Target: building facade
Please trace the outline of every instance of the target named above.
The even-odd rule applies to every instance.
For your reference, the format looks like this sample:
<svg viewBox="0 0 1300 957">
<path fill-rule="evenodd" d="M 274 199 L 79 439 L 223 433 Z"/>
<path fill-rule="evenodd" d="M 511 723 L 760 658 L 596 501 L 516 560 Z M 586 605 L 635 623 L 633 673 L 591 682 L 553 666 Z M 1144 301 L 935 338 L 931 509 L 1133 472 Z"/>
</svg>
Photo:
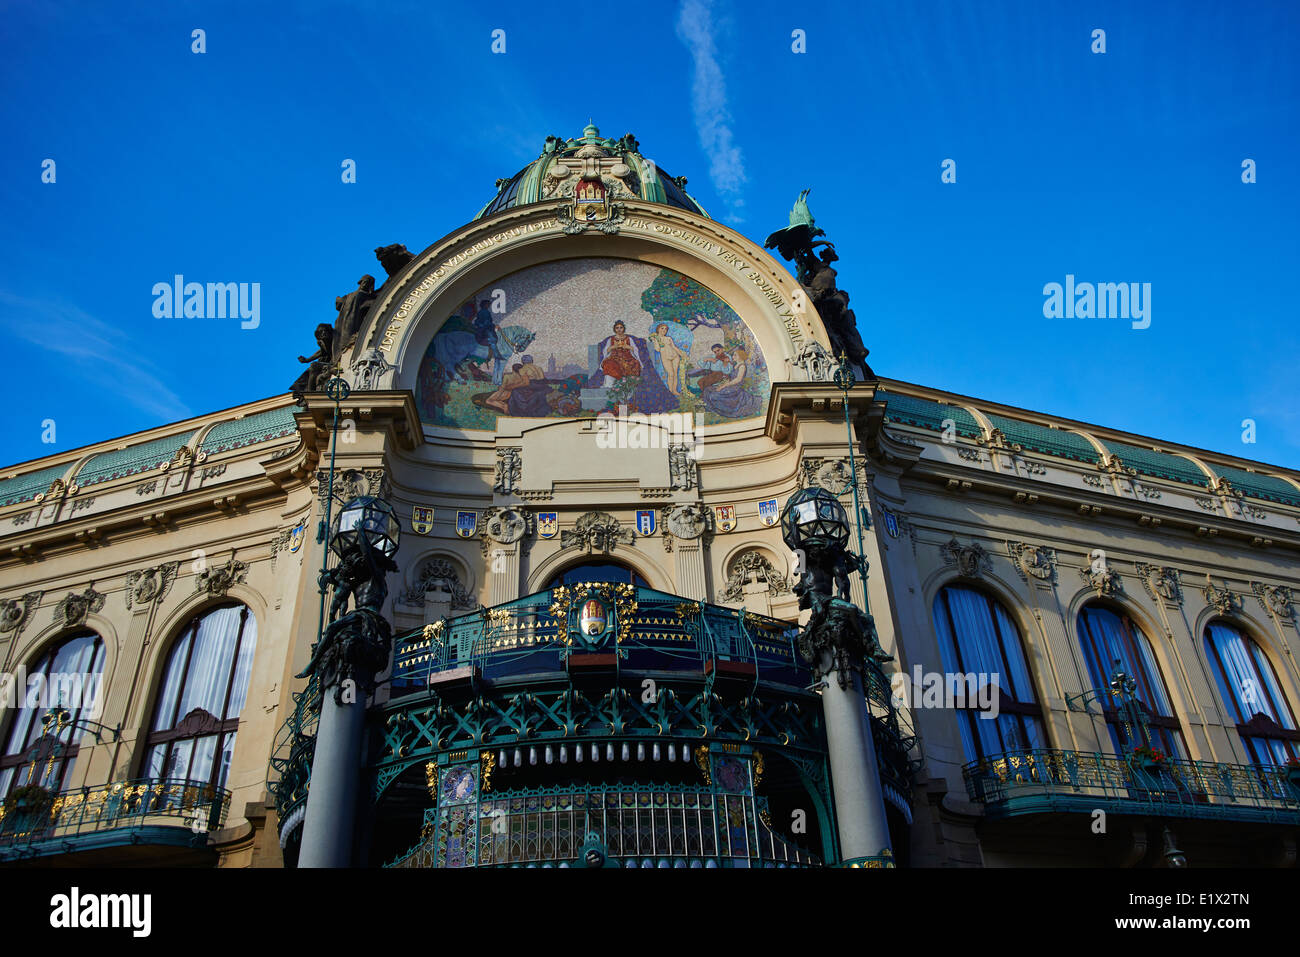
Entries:
<svg viewBox="0 0 1300 957">
<path fill-rule="evenodd" d="M 887 661 L 865 663 L 867 709 L 894 859 L 902 866 L 1294 864 L 1300 819 L 1299 643 L 1293 590 L 1300 580 L 1300 473 L 876 376 L 867 365 L 826 251 L 809 259 L 815 228 L 801 197 L 785 236 L 806 226 L 795 276 L 761 245 L 711 219 L 676 180 L 641 156 L 635 138 L 606 139 L 591 125 L 577 139 L 556 138 L 471 221 L 416 256 L 395 245 L 375 251 L 388 276 L 339 299 L 337 324 L 317 328 L 318 354 L 288 394 L 16 466 L 0 474 L 0 661 L 10 689 L 0 714 L 0 862 L 294 866 L 302 838 L 322 695 L 306 672 L 327 615 L 319 578 L 332 530 L 321 523 L 358 494 L 390 501 L 402 523 L 384 614 L 394 633 L 391 659 L 368 703 L 351 860 L 360 866 L 815 866 L 842 864 L 819 682 L 799 650 L 798 558 L 783 544 L 779 512 L 794 492 L 817 487 L 844 501 L 870 572 L 851 578 L 854 603 L 871 611 Z M 325 389 L 338 376 L 351 390 L 336 401 Z M 835 382 L 841 353 L 857 384 Z"/>
</svg>

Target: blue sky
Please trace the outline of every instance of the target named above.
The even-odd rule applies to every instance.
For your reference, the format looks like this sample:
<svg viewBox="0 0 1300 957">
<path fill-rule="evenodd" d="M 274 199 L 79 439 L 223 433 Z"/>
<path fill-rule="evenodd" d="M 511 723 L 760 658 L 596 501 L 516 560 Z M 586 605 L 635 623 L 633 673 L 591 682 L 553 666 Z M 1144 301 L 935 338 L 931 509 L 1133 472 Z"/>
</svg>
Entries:
<svg viewBox="0 0 1300 957">
<path fill-rule="evenodd" d="M 812 4 L 691 0 L 582 10 L 494 1 L 449 10 L 429 3 L 39 3 L 6 3 L 0 105 L 7 148 L 0 153 L 0 334 L 8 347 L 10 383 L 0 462 L 7 465 L 286 391 L 319 323 L 334 321 L 333 301 L 367 271 L 383 278 L 372 249 L 396 241 L 417 252 L 469 220 L 494 193 L 493 183 L 535 159 L 547 134 L 578 135 L 590 115 L 608 136 L 636 133 L 645 154 L 688 185 L 712 215 L 758 240 L 782 225 L 800 188 L 841 256 L 840 271 L 878 374 L 1287 466 L 1300 468 L 1300 404 L 1295 401 L 1299 199 L 1296 104 L 1300 90 L 1300 4 L 1260 3 L 939 2 Z M 193 280 L 261 283 L 261 322 L 154 318 L 152 286 L 180 273 Z M 1044 319 L 1044 284 L 1078 281 L 1151 283 L 1151 327 L 1135 331 L 1124 319 Z M 357 183 L 341 183 L 343 159 L 357 161 Z M 1241 162 L 1255 160 L 1258 182 L 1242 184 Z M 944 159 L 956 161 L 957 183 L 939 181 Z M 190 52 L 194 28 L 206 30 L 206 53 Z M 505 29 L 506 53 L 492 54 L 492 30 Z M 805 30 L 807 53 L 791 52 L 793 30 Z M 56 182 L 41 183 L 44 159 L 56 160 Z M 1241 442 L 1245 418 L 1256 421 L 1256 444 Z M 1106 53 L 1090 52 L 1096 28 L 1106 30 Z M 45 419 L 55 420 L 55 445 L 40 442 Z"/>
</svg>

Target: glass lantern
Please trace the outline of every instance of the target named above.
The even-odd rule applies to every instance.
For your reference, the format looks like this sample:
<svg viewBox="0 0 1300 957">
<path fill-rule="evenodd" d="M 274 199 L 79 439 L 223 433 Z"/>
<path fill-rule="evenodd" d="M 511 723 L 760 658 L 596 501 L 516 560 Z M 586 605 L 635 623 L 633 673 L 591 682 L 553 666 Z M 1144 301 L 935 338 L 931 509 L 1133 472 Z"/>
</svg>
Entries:
<svg viewBox="0 0 1300 957">
<path fill-rule="evenodd" d="M 359 496 L 350 500 L 340 511 L 331 540 L 331 549 L 340 556 L 354 548 L 360 535 L 365 534 L 370 545 L 390 558 L 396 553 L 400 534 L 400 525 L 389 502 L 370 496 Z"/>
<path fill-rule="evenodd" d="M 847 512 L 835 496 L 824 488 L 807 488 L 797 492 L 788 499 L 782 512 L 781 520 L 783 541 L 792 550 L 807 548 L 830 550 L 845 547 L 850 531 Z"/>
</svg>

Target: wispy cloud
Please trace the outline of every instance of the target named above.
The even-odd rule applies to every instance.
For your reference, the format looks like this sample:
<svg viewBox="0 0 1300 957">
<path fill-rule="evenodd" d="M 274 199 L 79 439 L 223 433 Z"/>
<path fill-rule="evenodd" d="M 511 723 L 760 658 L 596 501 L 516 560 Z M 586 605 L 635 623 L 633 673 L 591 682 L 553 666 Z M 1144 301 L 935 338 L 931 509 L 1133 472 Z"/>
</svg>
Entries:
<svg viewBox="0 0 1300 957">
<path fill-rule="evenodd" d="M 152 365 L 134 354 L 134 345 L 122 330 L 95 318 L 80 308 L 65 303 L 25 299 L 0 290 L 0 330 L 7 340 L 21 339 L 69 364 L 69 372 L 96 384 L 139 409 L 166 422 L 187 418 L 192 414 L 188 407 L 156 374 Z"/>
<path fill-rule="evenodd" d="M 734 141 L 722 67 L 719 61 L 715 41 L 716 28 L 713 21 L 712 0 L 683 0 L 677 23 L 677 35 L 687 47 L 693 59 L 692 97 L 694 117 L 702 147 L 711 157 L 710 174 L 714 187 L 728 207 L 733 219 L 740 221 L 738 213 L 744 206 L 742 191 L 746 178 L 741 150 Z"/>
</svg>

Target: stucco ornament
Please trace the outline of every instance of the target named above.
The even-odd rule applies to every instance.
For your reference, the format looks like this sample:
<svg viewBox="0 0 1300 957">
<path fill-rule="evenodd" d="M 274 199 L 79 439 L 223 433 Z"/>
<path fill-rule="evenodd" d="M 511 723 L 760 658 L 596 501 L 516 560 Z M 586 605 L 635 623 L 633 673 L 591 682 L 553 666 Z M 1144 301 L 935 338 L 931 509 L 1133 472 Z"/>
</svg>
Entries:
<svg viewBox="0 0 1300 957">
<path fill-rule="evenodd" d="M 469 595 L 454 566 L 447 559 L 434 557 L 428 560 L 421 566 L 417 579 L 410 589 L 400 595 L 398 600 L 403 603 L 420 605 L 425 602 L 427 593 L 446 593 L 449 605 L 452 609 L 464 608 L 469 609 L 478 607 L 477 602 Z"/>
<path fill-rule="evenodd" d="M 1221 614 L 1229 615 L 1239 610 L 1241 603 L 1239 597 L 1228 589 L 1225 582 L 1222 588 L 1215 586 L 1209 574 L 1207 573 L 1206 582 L 1202 589 L 1202 593 L 1208 603 L 1217 609 Z"/>
<path fill-rule="evenodd" d="M 69 593 L 54 608 L 54 623 L 66 626 L 80 625 L 85 622 L 89 614 L 99 612 L 104 606 L 106 596 L 94 590 L 93 585 L 88 585 L 82 593 Z"/>
<path fill-rule="evenodd" d="M 790 590 L 786 576 L 782 575 L 764 555 L 755 549 L 743 553 L 731 563 L 729 576 L 722 593 L 723 600 L 730 602 L 744 601 L 745 585 L 752 583 L 764 585 L 769 595 L 787 594 Z"/>
<path fill-rule="evenodd" d="M 1053 549 L 1044 546 L 1018 542 L 1008 542 L 1008 549 L 1017 569 L 1025 580 L 1033 579 L 1043 582 L 1051 582 L 1055 576 L 1055 553 Z"/>
<path fill-rule="evenodd" d="M 499 448 L 496 453 L 495 473 L 493 490 L 501 494 L 513 494 L 517 489 L 521 479 L 522 461 L 522 449 L 517 447 Z"/>
<path fill-rule="evenodd" d="M 1123 591 L 1122 577 L 1107 565 L 1098 565 L 1094 566 L 1087 566 L 1080 568 L 1080 574 L 1083 580 L 1096 591 L 1099 597 L 1114 597 L 1120 595 Z"/>
<path fill-rule="evenodd" d="M 520 540 L 530 531 L 531 517 L 527 512 L 517 508 L 491 509 L 485 518 L 485 529 L 487 537 L 500 544 L 511 544 Z"/>
<path fill-rule="evenodd" d="M 955 537 L 939 548 L 946 564 L 954 565 L 962 576 L 972 578 L 980 577 L 990 566 L 991 562 L 987 551 L 977 542 L 962 546 Z"/>
<path fill-rule="evenodd" d="M 1180 576 L 1178 569 L 1171 567 L 1137 563 L 1135 567 L 1145 590 L 1153 600 L 1158 600 L 1170 605 L 1177 605 L 1182 599 Z"/>
<path fill-rule="evenodd" d="M 195 592 L 204 592 L 216 596 L 224 596 L 234 584 L 242 583 L 246 580 L 248 565 L 244 562 L 232 558 L 223 566 L 209 566 L 195 576 Z"/>
<path fill-rule="evenodd" d="M 169 590 L 179 568 L 179 561 L 174 561 L 138 571 L 131 572 L 126 579 L 126 603 L 129 610 L 135 605 L 145 606 L 156 600 L 161 601 Z"/>
<path fill-rule="evenodd" d="M 698 538 L 711 528 L 712 510 L 695 503 L 679 504 L 672 508 L 665 518 L 665 526 L 670 534 L 677 538 L 689 540 Z"/>
<path fill-rule="evenodd" d="M 1264 608 L 1280 620 L 1289 621 L 1295 619 L 1295 608 L 1293 602 L 1293 592 L 1289 586 L 1277 585 L 1270 585 L 1258 582 L 1252 582 L 1252 588 Z"/>
<path fill-rule="evenodd" d="M 631 544 L 635 537 L 631 530 L 622 528 L 618 520 L 607 513 L 595 511 L 586 513 L 578 519 L 573 530 L 565 530 L 561 532 L 561 547 L 583 546 L 590 552 L 598 551 L 607 553 L 619 544 Z"/>
<path fill-rule="evenodd" d="M 32 617 L 39 603 L 43 593 L 39 590 L 24 594 L 20 599 L 7 599 L 0 601 L 0 637 L 7 638 L 18 637 Z"/>
</svg>

